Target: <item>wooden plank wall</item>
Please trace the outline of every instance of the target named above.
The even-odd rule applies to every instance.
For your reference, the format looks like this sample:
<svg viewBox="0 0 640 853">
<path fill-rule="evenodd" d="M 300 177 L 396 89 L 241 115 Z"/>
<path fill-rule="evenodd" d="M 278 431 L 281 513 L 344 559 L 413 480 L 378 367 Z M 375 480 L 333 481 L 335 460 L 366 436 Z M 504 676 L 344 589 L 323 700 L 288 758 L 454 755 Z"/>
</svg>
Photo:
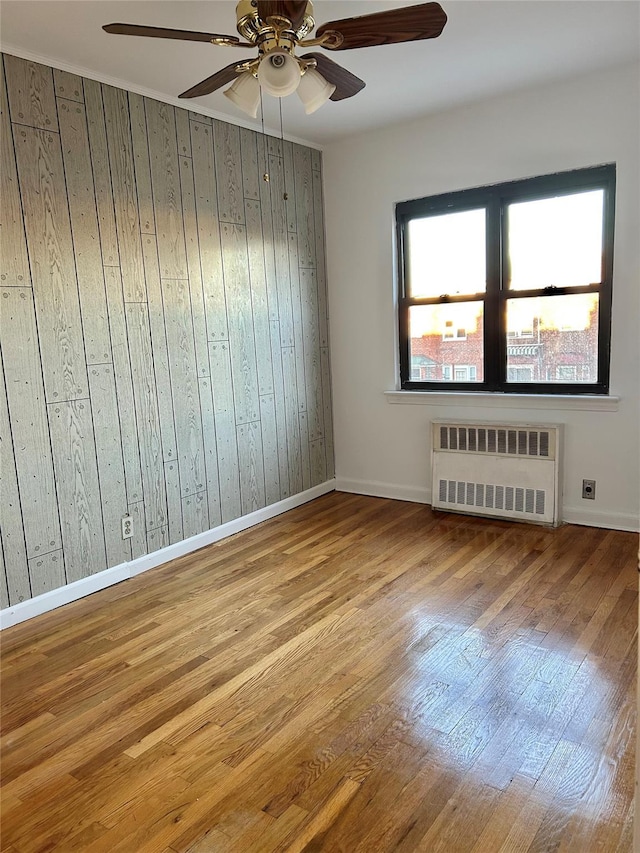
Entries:
<svg viewBox="0 0 640 853">
<path fill-rule="evenodd" d="M 334 477 L 320 153 L 5 54 L 0 69 L 1 194 L 0 199 L 0 489 L 0 606 L 6 607 L 208 530 Z M 134 538 L 121 540 L 121 518 L 128 513 L 134 520 Z"/>
</svg>

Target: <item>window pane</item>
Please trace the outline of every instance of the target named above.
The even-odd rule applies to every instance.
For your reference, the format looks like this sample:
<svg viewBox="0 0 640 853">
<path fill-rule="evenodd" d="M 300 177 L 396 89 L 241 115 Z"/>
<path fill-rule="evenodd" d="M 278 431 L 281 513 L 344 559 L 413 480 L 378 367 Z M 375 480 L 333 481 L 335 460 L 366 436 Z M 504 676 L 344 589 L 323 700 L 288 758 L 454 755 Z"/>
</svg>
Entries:
<svg viewBox="0 0 640 853">
<path fill-rule="evenodd" d="M 507 301 L 507 382 L 561 383 L 597 383 L 598 341 L 598 294 L 582 294 L 516 299 Z M 531 334 L 521 334 L 524 328 L 531 329 Z"/>
<path fill-rule="evenodd" d="M 508 205 L 508 242 L 510 269 L 509 287 L 514 290 L 537 289 L 549 286 L 564 287 L 588 285 L 601 282 L 604 190 L 597 190 Z"/>
<path fill-rule="evenodd" d="M 476 302 L 414 306 L 410 308 L 410 342 L 411 378 L 416 381 L 451 382 L 483 382 L 483 302 Z"/>
<path fill-rule="evenodd" d="M 408 295 L 416 298 L 449 295 L 482 293 L 486 288 L 486 278 L 485 209 L 478 209 L 411 220 L 408 224 L 407 234 L 408 270 Z"/>
</svg>

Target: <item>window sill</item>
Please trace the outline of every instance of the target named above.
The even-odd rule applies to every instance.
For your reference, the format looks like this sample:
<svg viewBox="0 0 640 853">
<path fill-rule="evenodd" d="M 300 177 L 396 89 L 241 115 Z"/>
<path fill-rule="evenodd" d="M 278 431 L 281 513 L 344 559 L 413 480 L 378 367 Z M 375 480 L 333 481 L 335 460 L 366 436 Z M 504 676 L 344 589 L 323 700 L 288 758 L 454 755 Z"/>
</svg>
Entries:
<svg viewBox="0 0 640 853">
<path fill-rule="evenodd" d="M 469 392 L 384 391 L 388 403 L 406 405 L 457 406 L 482 406 L 517 409 L 544 410 L 566 410 L 618 412 L 620 397 L 603 395 L 540 395 Z"/>
</svg>

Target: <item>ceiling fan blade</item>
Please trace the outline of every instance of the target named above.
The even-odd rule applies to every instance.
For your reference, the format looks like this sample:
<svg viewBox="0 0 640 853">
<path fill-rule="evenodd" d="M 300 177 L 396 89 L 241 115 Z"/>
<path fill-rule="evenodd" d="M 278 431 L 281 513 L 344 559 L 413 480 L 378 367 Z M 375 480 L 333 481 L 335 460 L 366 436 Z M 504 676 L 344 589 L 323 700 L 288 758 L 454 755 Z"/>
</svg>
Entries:
<svg viewBox="0 0 640 853">
<path fill-rule="evenodd" d="M 304 18 L 307 5 L 307 0 L 257 0 L 257 10 L 259 18 L 263 21 L 272 16 L 280 16 L 286 18 L 291 21 L 293 30 L 297 30 Z"/>
<path fill-rule="evenodd" d="M 208 94 L 235 80 L 238 74 L 242 69 L 243 63 L 232 63 L 179 95 L 179 98 L 192 98 Z"/>
<path fill-rule="evenodd" d="M 322 53 L 310 53 L 302 56 L 303 59 L 315 59 L 317 64 L 316 69 L 329 83 L 335 85 L 336 89 L 330 97 L 331 101 L 339 101 L 354 96 L 366 86 L 365 82 Z"/>
<path fill-rule="evenodd" d="M 132 24 L 116 23 L 112 23 L 102 27 L 107 33 L 126 35 L 185 40 L 205 42 L 210 42 L 214 39 L 224 39 L 230 41 L 237 42 L 241 41 L 235 36 L 230 36 L 218 34 L 149 26 Z M 249 48 L 253 45 L 247 45 Z"/>
<path fill-rule="evenodd" d="M 337 31 L 343 36 L 343 42 L 334 48 L 329 42 L 324 48 L 342 50 L 397 43 L 433 38 L 440 35 L 447 20 L 446 14 L 437 1 L 419 5 L 399 8 L 363 16 L 344 19 L 323 24 L 317 29 L 316 37 L 320 37 L 324 32 Z"/>
</svg>

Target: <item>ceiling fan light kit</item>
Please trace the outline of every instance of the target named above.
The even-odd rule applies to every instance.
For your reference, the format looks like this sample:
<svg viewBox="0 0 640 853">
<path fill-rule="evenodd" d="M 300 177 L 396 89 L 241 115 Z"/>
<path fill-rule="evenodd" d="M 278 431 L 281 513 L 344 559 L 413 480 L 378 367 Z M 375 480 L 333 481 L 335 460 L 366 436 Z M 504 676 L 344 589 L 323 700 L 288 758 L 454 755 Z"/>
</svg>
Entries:
<svg viewBox="0 0 640 853">
<path fill-rule="evenodd" d="M 202 42 L 224 47 L 241 48 L 257 47 L 258 55 L 254 60 L 234 62 L 182 93 L 179 98 L 194 98 L 209 94 L 228 84 L 232 84 L 224 93 L 234 104 L 255 118 L 257 114 L 261 91 L 278 98 L 286 97 L 297 91 L 307 114 L 313 113 L 328 100 L 337 101 L 352 97 L 365 87 L 365 82 L 319 52 L 296 57 L 296 49 L 317 46 L 330 51 L 354 49 L 434 38 L 440 35 L 448 18 L 436 1 L 326 23 L 317 28 L 314 39 L 309 37 L 315 27 L 312 3 L 307 0 L 240 0 L 236 8 L 236 27 L 243 40 L 235 36 L 121 23 L 107 24 L 103 28 L 107 33 Z"/>
<path fill-rule="evenodd" d="M 306 115 L 313 113 L 326 103 L 336 90 L 336 86 L 328 82 L 318 71 L 313 68 L 308 68 L 301 78 L 297 91 L 297 93 L 304 106 Z"/>
<path fill-rule="evenodd" d="M 301 80 L 301 70 L 298 61 L 291 55 L 284 50 L 275 49 L 262 57 L 259 64 L 257 75 L 258 81 L 264 92 L 274 97 L 282 98 L 291 94 L 297 90 Z"/>
<path fill-rule="evenodd" d="M 226 97 L 240 109 L 249 115 L 256 119 L 260 102 L 260 84 L 255 76 L 249 70 L 240 75 L 230 87 L 223 92 Z"/>
</svg>

